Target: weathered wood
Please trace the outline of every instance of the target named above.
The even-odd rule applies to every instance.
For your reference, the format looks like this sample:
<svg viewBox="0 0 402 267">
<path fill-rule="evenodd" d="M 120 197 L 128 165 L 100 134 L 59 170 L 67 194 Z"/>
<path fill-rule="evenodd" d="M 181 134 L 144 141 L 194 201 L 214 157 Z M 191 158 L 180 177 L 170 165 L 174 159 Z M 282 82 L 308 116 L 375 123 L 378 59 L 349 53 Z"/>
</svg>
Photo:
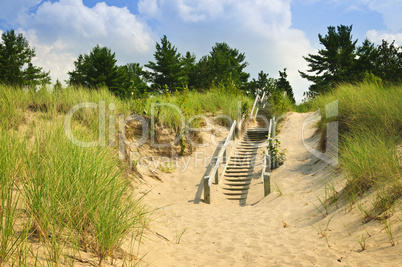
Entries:
<svg viewBox="0 0 402 267">
<path fill-rule="evenodd" d="M 263 174 L 264 180 L 264 196 L 268 196 L 266 195 L 270 194 L 271 190 L 270 183 L 270 176 L 271 174 L 267 172 L 264 172 L 264 176 Z"/>
<path fill-rule="evenodd" d="M 215 174 L 215 184 L 219 184 L 219 170 L 217 167 Z"/>
<path fill-rule="evenodd" d="M 209 180 L 209 176 L 205 176 L 203 180 L 204 188 L 204 202 L 208 204 L 210 204 L 211 199 L 210 198 L 210 191 Z"/>
<path fill-rule="evenodd" d="M 256 107 L 256 105 L 259 99 L 259 96 L 257 95 L 255 100 L 251 111 L 250 116 L 251 119 L 255 119 L 255 118 L 254 114 L 253 116 L 254 110 Z"/>
</svg>

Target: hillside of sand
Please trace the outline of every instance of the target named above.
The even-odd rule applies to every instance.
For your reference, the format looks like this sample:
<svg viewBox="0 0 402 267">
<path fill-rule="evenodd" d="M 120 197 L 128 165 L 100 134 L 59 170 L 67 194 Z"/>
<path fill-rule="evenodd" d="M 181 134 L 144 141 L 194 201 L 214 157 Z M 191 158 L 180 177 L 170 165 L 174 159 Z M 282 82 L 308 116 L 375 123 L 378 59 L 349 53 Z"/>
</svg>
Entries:
<svg viewBox="0 0 402 267">
<path fill-rule="evenodd" d="M 396 245 L 391 245 L 389 232 L 382 222 L 374 221 L 363 224 L 361 211 L 358 207 L 370 202 L 370 194 L 354 205 L 342 201 L 327 206 L 322 204 L 329 184 L 338 192 L 344 185 L 344 180 L 333 166 L 317 158 L 307 150 L 305 146 L 316 147 L 319 138 L 314 127 L 316 116 L 312 113 L 288 113 L 279 126 L 278 138 L 281 142 L 281 147 L 286 150 L 286 163 L 272 172 L 271 185 L 272 193 L 264 198 L 262 184 L 257 177 L 249 191 L 248 198 L 253 200 L 240 207 L 238 203 L 225 200 L 221 195 L 218 187 L 211 190 L 211 205 L 203 203 L 202 180 L 206 164 L 217 147 L 211 146 L 200 148 L 190 156 L 175 159 L 176 168 L 169 173 L 147 166 L 138 168 L 143 175 L 143 181 L 138 185 L 139 191 L 145 194 L 144 201 L 153 212 L 152 219 L 144 233 L 139 249 L 140 265 L 161 266 L 379 266 L 397 266 L 402 260 L 402 227 L 400 209 L 394 211 L 389 219 L 392 238 Z M 222 132 L 218 137 L 224 138 L 226 132 Z M 260 172 L 257 165 L 255 171 Z"/>
</svg>

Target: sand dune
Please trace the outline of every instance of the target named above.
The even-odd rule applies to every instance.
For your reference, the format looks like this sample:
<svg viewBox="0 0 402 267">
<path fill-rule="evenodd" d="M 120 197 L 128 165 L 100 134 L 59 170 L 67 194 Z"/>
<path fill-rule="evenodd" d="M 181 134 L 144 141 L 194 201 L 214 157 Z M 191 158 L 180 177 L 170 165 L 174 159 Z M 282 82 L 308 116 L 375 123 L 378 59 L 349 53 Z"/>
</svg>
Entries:
<svg viewBox="0 0 402 267">
<path fill-rule="evenodd" d="M 398 211 L 391 217 L 393 233 L 397 244 L 392 246 L 381 222 L 361 223 L 361 211 L 355 206 L 351 207 L 346 203 L 330 206 L 327 215 L 319 200 L 324 196 L 325 183 L 331 181 L 338 190 L 343 186 L 342 177 L 333 175 L 332 166 L 320 160 L 306 150 L 301 138 L 302 124 L 310 114 L 289 113 L 281 124 L 278 137 L 287 151 L 285 164 L 273 171 L 271 181 L 272 193 L 263 199 L 263 185 L 259 179 L 255 179 L 249 192 L 247 204 L 242 206 L 224 199 L 217 185 L 211 189 L 212 200 L 210 205 L 203 203 L 200 184 L 205 168 L 201 162 L 201 155 L 213 155 L 214 147 L 198 149 L 198 164 L 194 159 L 195 155 L 186 158 L 191 164 L 182 172 L 181 167 L 172 173 L 157 172 L 163 182 L 144 176 L 145 182 L 139 185 L 140 192 L 151 190 L 144 198 L 149 207 L 155 208 L 154 219 L 145 233 L 140 248 L 140 257 L 145 255 L 142 265 L 161 266 L 344 266 L 398 266 L 402 260 L 402 251 L 400 243 L 402 239 L 401 221 L 402 215 Z M 304 132 L 305 141 L 314 148 L 318 142 L 314 127 L 307 127 Z M 366 242 L 366 250 L 361 250 L 362 235 Z M 368 201 L 369 196 L 361 202 Z M 148 170 L 140 170 L 146 174 Z"/>
</svg>

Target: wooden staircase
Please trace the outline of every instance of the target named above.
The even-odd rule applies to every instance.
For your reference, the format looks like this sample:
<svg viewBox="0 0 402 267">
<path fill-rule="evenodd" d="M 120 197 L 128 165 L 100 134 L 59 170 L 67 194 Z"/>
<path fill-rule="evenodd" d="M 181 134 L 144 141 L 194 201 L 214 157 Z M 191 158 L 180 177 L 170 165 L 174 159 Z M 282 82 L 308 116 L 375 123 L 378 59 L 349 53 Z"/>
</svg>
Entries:
<svg viewBox="0 0 402 267">
<path fill-rule="evenodd" d="M 264 109 L 260 109 L 256 120 L 257 126 L 256 128 L 249 128 L 243 136 L 241 142 L 239 142 L 235 150 L 234 155 L 230 157 L 223 180 L 222 191 L 228 200 L 236 200 L 240 201 L 240 204 L 245 204 L 252 180 L 255 167 L 262 161 L 262 152 L 261 148 L 266 145 L 268 130 L 267 119 L 268 121 L 268 111 Z"/>
</svg>

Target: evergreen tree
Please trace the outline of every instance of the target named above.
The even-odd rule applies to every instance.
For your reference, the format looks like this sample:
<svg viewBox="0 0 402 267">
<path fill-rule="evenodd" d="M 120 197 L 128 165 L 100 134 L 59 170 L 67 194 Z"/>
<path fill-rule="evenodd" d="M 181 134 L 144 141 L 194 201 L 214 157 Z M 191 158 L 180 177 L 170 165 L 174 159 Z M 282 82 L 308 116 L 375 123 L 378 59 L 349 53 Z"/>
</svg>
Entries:
<svg viewBox="0 0 402 267">
<path fill-rule="evenodd" d="M 320 93 L 326 92 L 341 82 L 348 82 L 353 81 L 356 75 L 354 68 L 355 53 L 357 40 L 353 41 L 351 33 L 352 29 L 352 25 L 348 26 L 341 25 L 336 28 L 332 26 L 328 27 L 328 33 L 324 37 L 320 34 L 318 35 L 320 42 L 324 47 L 324 49 L 320 49 L 317 55 L 310 54 L 306 57 L 302 57 L 308 62 L 309 69 L 308 72 L 316 73 L 313 75 L 309 75 L 304 72 L 299 71 L 302 77 L 314 83 L 309 88 L 308 96 L 314 96 Z"/>
<path fill-rule="evenodd" d="M 280 90 L 286 92 L 287 97 L 288 97 L 294 105 L 295 101 L 293 91 L 291 86 L 288 80 L 287 81 L 286 67 L 283 72 L 279 71 L 279 74 L 280 78 L 276 79 L 276 87 Z"/>
<path fill-rule="evenodd" d="M 197 79 L 197 73 L 196 60 L 196 56 L 188 51 L 182 60 L 183 62 L 183 69 L 186 76 L 185 80 L 187 84 L 189 87 L 194 89 L 196 87 Z"/>
<path fill-rule="evenodd" d="M 156 51 L 154 54 L 155 62 L 150 61 L 145 66 L 152 70 L 152 71 L 147 72 L 147 77 L 153 84 L 152 86 L 155 91 L 163 91 L 166 85 L 168 89 L 171 93 L 176 90 L 181 90 L 186 82 L 186 77 L 185 73 L 183 69 L 184 64 L 180 53 L 177 52 L 177 48 L 170 43 L 165 35 L 161 39 L 161 43 L 156 43 Z"/>
<path fill-rule="evenodd" d="M 125 92 L 126 96 L 130 96 L 136 98 L 143 96 L 147 91 L 148 89 L 147 83 L 144 77 L 143 78 L 144 72 L 142 68 L 139 63 L 129 63 L 124 66 L 120 66 L 121 69 L 124 74 L 124 81 L 122 85 L 123 88 L 126 88 Z"/>
<path fill-rule="evenodd" d="M 258 73 L 258 77 L 257 80 L 253 78 L 252 81 L 251 81 L 247 84 L 246 88 L 247 92 L 253 96 L 259 94 L 257 95 L 261 95 L 265 92 L 267 96 L 270 95 L 275 88 L 276 86 L 274 78 L 270 78 L 268 73 L 264 73 L 262 70 Z"/>
<path fill-rule="evenodd" d="M 30 48 L 27 39 L 21 34 L 16 34 L 14 30 L 3 32 L 2 37 L 2 41 L 0 44 L 0 82 L 8 85 L 21 86 L 27 85 L 31 88 L 35 88 L 37 85 L 50 83 L 50 79 L 49 72 L 44 72 L 41 67 L 34 66 L 31 61 L 34 56 L 35 58 L 35 50 Z"/>
<path fill-rule="evenodd" d="M 203 84 L 208 87 L 213 84 L 220 84 L 229 85 L 234 84 L 236 87 L 244 89 L 246 88 L 247 81 L 250 75 L 243 70 L 249 65 L 245 60 L 245 54 L 239 52 L 239 50 L 231 48 L 227 43 L 216 43 L 209 55 L 202 58 L 198 64 L 199 75 L 198 79 L 204 80 Z"/>
<path fill-rule="evenodd" d="M 396 83 L 397 82 L 402 82 L 402 47 L 396 46 L 394 41 L 389 44 L 386 40 L 382 40 L 382 44 L 377 47 L 377 53 L 375 59 L 375 69 L 374 74 L 382 79 L 382 80 Z"/>
<path fill-rule="evenodd" d="M 376 63 L 378 55 L 378 51 L 375 45 L 370 41 L 366 38 L 362 44 L 362 45 L 357 48 L 357 53 L 356 51 L 357 57 L 355 63 L 356 80 L 362 80 L 366 73 L 377 73 L 376 67 Z"/>
<path fill-rule="evenodd" d="M 117 95 L 123 96 L 125 95 L 124 88 L 122 85 L 124 77 L 124 73 L 122 71 L 116 64 L 115 53 L 112 53 L 110 49 L 105 47 L 100 47 L 98 43 L 89 54 L 79 55 L 76 61 L 74 62 L 75 68 L 72 72 L 68 72 L 69 76 L 69 83 L 72 85 L 80 85 L 95 89 L 101 86 L 107 86 L 111 91 Z"/>
</svg>

